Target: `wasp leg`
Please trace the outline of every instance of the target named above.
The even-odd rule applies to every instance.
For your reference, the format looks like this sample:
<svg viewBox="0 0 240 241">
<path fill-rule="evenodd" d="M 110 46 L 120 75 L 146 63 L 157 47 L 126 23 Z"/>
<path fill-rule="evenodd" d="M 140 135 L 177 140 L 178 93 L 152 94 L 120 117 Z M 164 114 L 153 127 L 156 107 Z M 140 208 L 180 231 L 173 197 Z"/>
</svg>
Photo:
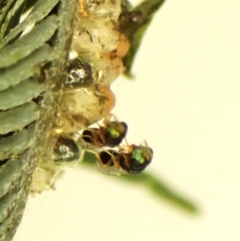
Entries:
<svg viewBox="0 0 240 241">
<path fill-rule="evenodd" d="M 102 160 L 100 157 L 101 152 L 97 155 L 96 156 L 101 167 L 104 171 L 110 174 L 111 173 L 107 171 L 111 168 L 110 167 L 114 166 L 114 169 L 118 171 L 120 170 L 120 165 L 117 160 L 115 156 L 110 151 L 106 150 L 103 152 L 106 153 L 110 156 L 110 158 L 108 157 L 107 161 L 106 159 Z M 104 160 L 107 163 L 103 163 Z"/>
</svg>

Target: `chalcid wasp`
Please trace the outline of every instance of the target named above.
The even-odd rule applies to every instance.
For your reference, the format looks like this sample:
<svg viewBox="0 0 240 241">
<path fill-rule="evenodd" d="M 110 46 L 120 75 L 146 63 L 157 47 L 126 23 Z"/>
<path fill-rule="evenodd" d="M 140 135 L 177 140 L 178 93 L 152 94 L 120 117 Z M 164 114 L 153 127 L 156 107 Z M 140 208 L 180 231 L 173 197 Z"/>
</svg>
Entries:
<svg viewBox="0 0 240 241">
<path fill-rule="evenodd" d="M 103 119 L 103 125 L 98 124 L 98 128 L 88 128 L 82 131 L 81 138 L 81 140 L 85 142 L 85 145 L 82 141 L 81 143 L 81 147 L 85 149 L 93 149 L 105 147 L 115 147 L 119 145 L 125 137 L 127 133 L 127 128 L 128 130 L 127 124 L 124 122 L 120 122 L 116 120 L 112 121 L 110 120 L 112 116 L 113 115 L 109 115 Z"/>
<path fill-rule="evenodd" d="M 153 152 L 151 148 L 149 148 L 145 143 L 145 146 L 141 145 L 138 146 L 133 144 L 124 148 L 120 147 L 118 151 L 111 149 L 105 150 L 100 152 L 97 156 L 100 166 L 107 172 L 112 169 L 117 171 L 117 173 L 124 173 L 124 172 L 132 174 L 137 174 L 141 172 L 149 165 L 151 161 L 153 156 Z"/>
</svg>

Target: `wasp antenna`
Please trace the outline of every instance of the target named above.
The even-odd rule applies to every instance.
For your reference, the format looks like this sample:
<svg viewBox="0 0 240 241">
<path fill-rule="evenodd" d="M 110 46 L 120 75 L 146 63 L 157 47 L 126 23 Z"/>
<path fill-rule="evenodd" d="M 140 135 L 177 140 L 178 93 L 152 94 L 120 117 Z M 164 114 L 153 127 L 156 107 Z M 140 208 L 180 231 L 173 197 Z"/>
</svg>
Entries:
<svg viewBox="0 0 240 241">
<path fill-rule="evenodd" d="M 97 126 L 100 128 L 101 126 L 98 121 L 97 123 L 96 121 Z"/>
<path fill-rule="evenodd" d="M 126 146 L 129 147 L 129 145 L 127 141 L 126 136 L 124 139 L 126 143 Z"/>
<path fill-rule="evenodd" d="M 124 147 L 120 145 L 116 147 L 119 153 L 121 153 L 124 149 Z"/>
<path fill-rule="evenodd" d="M 128 143 L 126 138 L 124 138 L 125 144 L 120 144 L 122 145 L 117 146 L 117 148 L 119 152 L 123 152 L 127 150 L 127 152 L 129 152 L 130 146 Z"/>
<path fill-rule="evenodd" d="M 146 140 L 143 141 L 143 142 L 145 146 L 149 148 L 149 146 Z"/>
<path fill-rule="evenodd" d="M 103 124 L 106 125 L 107 125 L 110 120 L 113 116 L 113 114 L 111 113 L 107 114 L 103 119 Z"/>
<path fill-rule="evenodd" d="M 119 122 L 119 121 L 116 116 L 117 115 L 111 114 L 115 121 Z"/>
</svg>

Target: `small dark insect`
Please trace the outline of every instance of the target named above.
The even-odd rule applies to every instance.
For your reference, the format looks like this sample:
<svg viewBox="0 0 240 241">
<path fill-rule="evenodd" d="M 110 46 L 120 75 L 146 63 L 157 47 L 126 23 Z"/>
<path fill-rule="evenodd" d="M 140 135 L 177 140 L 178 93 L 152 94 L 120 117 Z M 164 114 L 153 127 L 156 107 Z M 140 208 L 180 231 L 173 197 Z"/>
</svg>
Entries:
<svg viewBox="0 0 240 241">
<path fill-rule="evenodd" d="M 62 137 L 61 136 L 58 140 L 54 149 L 54 162 L 58 164 L 65 162 L 70 162 L 77 161 L 79 160 L 81 155 L 80 154 L 81 152 L 78 146 L 75 142 L 74 140 L 68 138 Z"/>
<path fill-rule="evenodd" d="M 65 80 L 65 86 L 74 88 L 75 87 L 81 86 L 84 84 L 89 84 L 93 83 L 92 69 L 91 65 L 85 62 L 78 58 L 77 58 L 70 61 L 68 66 L 67 69 L 67 77 Z"/>
<path fill-rule="evenodd" d="M 118 173 L 125 172 L 133 174 L 137 174 L 143 171 L 150 163 L 153 157 L 153 153 L 152 149 L 147 146 L 138 145 L 130 145 L 125 148 L 121 147 L 120 146 L 119 151 L 113 150 L 112 149 L 101 151 L 97 156 L 97 158 L 102 169 L 111 174 L 112 172 Z"/>
</svg>

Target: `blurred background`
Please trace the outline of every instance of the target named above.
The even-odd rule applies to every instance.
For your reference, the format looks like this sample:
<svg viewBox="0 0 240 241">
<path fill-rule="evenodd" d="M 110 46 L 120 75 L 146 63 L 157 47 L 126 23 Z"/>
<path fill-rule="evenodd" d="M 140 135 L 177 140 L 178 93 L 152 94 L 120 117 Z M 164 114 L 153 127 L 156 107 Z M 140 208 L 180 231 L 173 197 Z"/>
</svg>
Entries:
<svg viewBox="0 0 240 241">
<path fill-rule="evenodd" d="M 119 182 L 119 178 L 101 174 L 96 168 L 88 169 L 83 166 L 67 172 L 65 176 L 57 182 L 56 191 L 50 191 L 29 199 L 25 214 L 15 237 L 14 241 L 78 241 L 113 241 L 134 240 L 143 241 L 147 240 L 186 241 L 236 241 L 240 240 L 240 196 L 239 192 L 240 184 L 240 76 L 240 23 L 239 18 L 240 2 L 236 0 L 194 0 L 168 0 L 158 12 L 147 32 L 133 68 L 135 79 L 131 80 L 121 77 L 113 84 L 112 88 L 117 98 L 117 103 L 113 112 L 119 120 L 128 122 L 129 129 L 127 138 L 129 143 L 139 144 L 146 140 L 154 151 L 154 160 L 147 170 L 166 182 L 169 186 L 194 203 L 199 209 L 199 213 L 193 214 L 176 207 L 154 196 L 148 189 L 132 183 Z"/>
</svg>

